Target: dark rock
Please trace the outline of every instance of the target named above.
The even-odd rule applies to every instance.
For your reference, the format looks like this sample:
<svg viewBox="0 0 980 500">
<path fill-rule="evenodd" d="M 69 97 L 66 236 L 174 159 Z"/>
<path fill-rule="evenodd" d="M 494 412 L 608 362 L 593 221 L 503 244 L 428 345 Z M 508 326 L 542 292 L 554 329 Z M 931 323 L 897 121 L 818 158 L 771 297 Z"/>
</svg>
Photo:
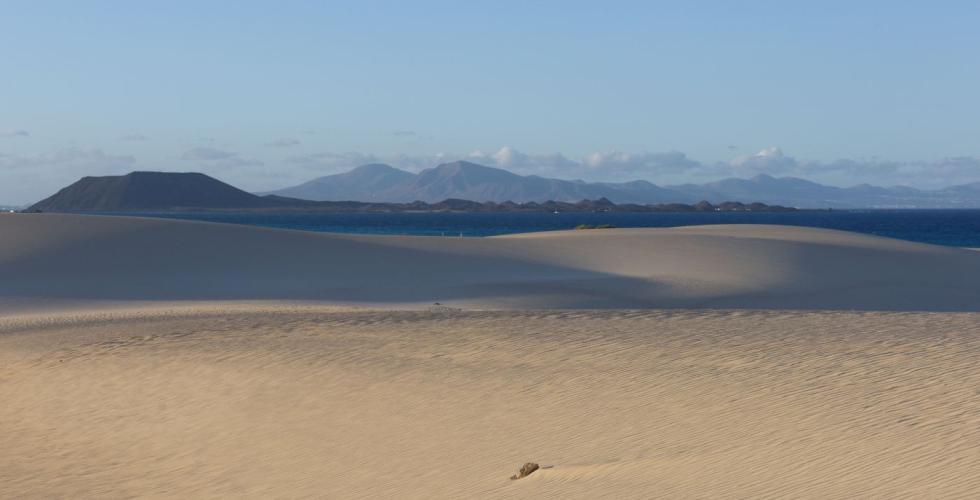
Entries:
<svg viewBox="0 0 980 500">
<path fill-rule="evenodd" d="M 520 479 L 526 477 L 532 473 L 540 468 L 537 463 L 527 462 L 520 468 L 519 473 L 510 477 L 511 480 L 515 480 Z"/>
</svg>

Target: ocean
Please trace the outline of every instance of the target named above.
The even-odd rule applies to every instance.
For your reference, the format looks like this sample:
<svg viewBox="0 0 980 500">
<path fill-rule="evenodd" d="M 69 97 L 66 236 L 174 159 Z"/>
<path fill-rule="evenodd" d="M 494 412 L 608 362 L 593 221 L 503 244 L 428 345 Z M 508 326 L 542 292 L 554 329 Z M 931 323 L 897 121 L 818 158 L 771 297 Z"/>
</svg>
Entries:
<svg viewBox="0 0 980 500">
<path fill-rule="evenodd" d="M 941 245 L 980 248 L 980 210 L 835 210 L 831 211 L 804 211 L 780 213 L 740 212 L 676 213 L 369 213 L 229 213 L 200 212 L 162 213 L 149 212 L 130 215 L 196 220 L 311 231 L 367 234 L 481 237 L 514 233 L 572 229 L 581 224 L 610 224 L 617 227 L 668 227 L 711 224 L 778 224 L 836 229 Z"/>
</svg>

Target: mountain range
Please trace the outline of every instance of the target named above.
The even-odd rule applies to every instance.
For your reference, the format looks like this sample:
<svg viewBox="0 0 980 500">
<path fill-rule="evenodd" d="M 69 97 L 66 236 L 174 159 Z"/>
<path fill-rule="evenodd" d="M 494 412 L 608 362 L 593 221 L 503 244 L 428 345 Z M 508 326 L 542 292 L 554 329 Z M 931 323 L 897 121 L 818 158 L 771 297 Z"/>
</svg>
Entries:
<svg viewBox="0 0 980 500">
<path fill-rule="evenodd" d="M 847 188 L 828 186 L 797 178 L 759 175 L 749 179 L 732 178 L 709 183 L 660 186 L 644 181 L 617 183 L 597 183 L 518 175 L 505 170 L 460 161 L 441 165 L 415 174 L 382 164 L 365 165 L 344 173 L 321 177 L 294 187 L 268 193 L 253 194 L 200 173 L 135 172 L 119 176 L 85 177 L 32 206 L 28 210 L 52 211 L 231 210 L 395 211 L 402 210 L 537 210 L 549 207 L 545 202 L 565 204 L 554 209 L 573 209 L 568 205 L 590 200 L 614 205 L 615 210 L 683 210 L 700 202 L 719 206 L 727 201 L 805 208 L 980 208 L 980 183 L 967 184 L 931 191 L 902 187 L 883 188 L 865 184 Z M 587 203 L 574 209 L 588 209 L 592 206 Z"/>
<path fill-rule="evenodd" d="M 452 198 L 433 203 L 414 201 L 406 203 L 345 201 L 314 201 L 271 195 L 261 196 L 246 192 L 201 173 L 149 172 L 133 172 L 119 176 L 85 177 L 28 208 L 28 212 L 139 212 L 162 211 L 252 211 L 361 212 L 447 211 L 480 212 L 623 212 L 788 211 L 796 209 L 759 203 L 727 202 L 717 205 L 703 201 L 696 204 L 616 204 L 605 198 L 594 200 L 584 199 L 573 203 L 558 201 L 516 203 L 512 202 L 496 203 L 491 201 L 481 202 Z"/>
<path fill-rule="evenodd" d="M 845 188 L 825 185 L 794 177 L 774 177 L 763 174 L 747 179 L 730 178 L 708 183 L 659 186 L 643 180 L 619 183 L 588 182 L 519 175 L 505 170 L 463 161 L 458 161 L 423 170 L 416 174 L 383 164 L 364 165 L 347 172 L 318 178 L 292 187 L 265 193 L 279 196 L 311 200 L 342 200 L 404 203 L 418 200 L 431 203 L 450 198 L 487 202 L 540 202 L 548 200 L 571 202 L 587 199 L 607 198 L 615 203 L 695 203 L 702 200 L 719 203 L 730 200 L 746 202 L 750 201 L 806 208 L 980 208 L 980 182 L 950 187 L 939 190 L 922 190 L 903 186 L 881 187 L 864 184 Z"/>
</svg>

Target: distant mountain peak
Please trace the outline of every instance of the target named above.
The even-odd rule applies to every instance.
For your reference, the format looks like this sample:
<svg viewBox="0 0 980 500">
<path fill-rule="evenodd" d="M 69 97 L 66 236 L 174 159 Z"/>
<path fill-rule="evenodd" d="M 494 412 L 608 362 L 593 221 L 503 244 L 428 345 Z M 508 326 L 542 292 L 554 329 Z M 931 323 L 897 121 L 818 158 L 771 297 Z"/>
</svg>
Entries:
<svg viewBox="0 0 980 500">
<path fill-rule="evenodd" d="M 346 173 L 361 172 L 371 172 L 375 173 L 392 172 L 406 172 L 390 165 L 382 163 L 370 163 L 372 164 L 367 164 L 356 167 L 348 172 Z"/>
<path fill-rule="evenodd" d="M 303 184 L 271 193 L 277 195 L 317 201 L 409 202 L 417 200 L 433 203 L 446 199 L 465 199 L 480 202 L 542 202 L 549 200 L 576 202 L 583 199 L 598 200 L 605 198 L 614 203 L 694 203 L 703 200 L 713 203 L 728 201 L 760 202 L 779 205 L 816 208 L 919 207 L 980 207 L 980 184 L 956 186 L 936 191 L 926 191 L 909 188 L 886 188 L 867 186 L 845 188 L 830 186 L 791 176 L 777 177 L 763 173 L 747 178 L 728 178 L 702 184 L 660 186 L 644 180 L 624 182 L 590 182 L 549 178 L 535 175 L 520 175 L 504 169 L 482 165 L 464 159 L 438 165 L 415 174 L 382 164 L 365 165 L 344 173 L 318 178 Z"/>
<path fill-rule="evenodd" d="M 422 172 L 431 171 L 441 172 L 482 173 L 489 173 L 504 174 L 512 176 L 519 176 L 507 170 L 499 168 L 486 166 L 463 160 L 450 162 L 444 163 L 430 169 L 427 169 Z"/>
<path fill-rule="evenodd" d="M 54 211 L 74 211 L 78 210 L 97 211 L 116 211 L 188 208 L 238 207 L 247 208 L 264 206 L 267 202 L 261 198 L 201 173 L 189 172 L 178 172 L 138 171 L 119 176 L 85 177 L 61 190 L 54 195 L 32 206 L 29 210 Z"/>
<path fill-rule="evenodd" d="M 434 168 L 441 168 L 445 167 L 454 168 L 469 168 L 480 169 L 503 170 L 501 169 L 487 166 L 464 160 L 455 160 L 457 161 L 447 162 L 439 165 Z"/>
<path fill-rule="evenodd" d="M 316 201 L 385 201 L 379 194 L 393 187 L 410 181 L 415 178 L 415 174 L 381 163 L 373 163 L 360 166 L 346 172 L 319 177 L 295 186 L 267 193 L 259 193 Z"/>
</svg>

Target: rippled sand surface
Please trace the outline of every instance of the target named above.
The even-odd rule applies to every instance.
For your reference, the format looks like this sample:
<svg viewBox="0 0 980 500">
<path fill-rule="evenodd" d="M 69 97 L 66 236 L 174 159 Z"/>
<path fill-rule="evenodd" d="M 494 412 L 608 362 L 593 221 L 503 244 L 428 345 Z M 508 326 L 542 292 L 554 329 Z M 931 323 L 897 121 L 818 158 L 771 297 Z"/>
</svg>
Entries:
<svg viewBox="0 0 980 500">
<path fill-rule="evenodd" d="M 0 328 L 0 498 L 242 497 L 401 498 L 926 498 L 977 498 L 980 484 L 980 313 L 737 311 L 413 311 L 361 310 L 271 303 L 243 305 L 196 303 L 4 317 Z M 527 460 L 550 466 L 516 482 L 507 479 Z"/>
</svg>

